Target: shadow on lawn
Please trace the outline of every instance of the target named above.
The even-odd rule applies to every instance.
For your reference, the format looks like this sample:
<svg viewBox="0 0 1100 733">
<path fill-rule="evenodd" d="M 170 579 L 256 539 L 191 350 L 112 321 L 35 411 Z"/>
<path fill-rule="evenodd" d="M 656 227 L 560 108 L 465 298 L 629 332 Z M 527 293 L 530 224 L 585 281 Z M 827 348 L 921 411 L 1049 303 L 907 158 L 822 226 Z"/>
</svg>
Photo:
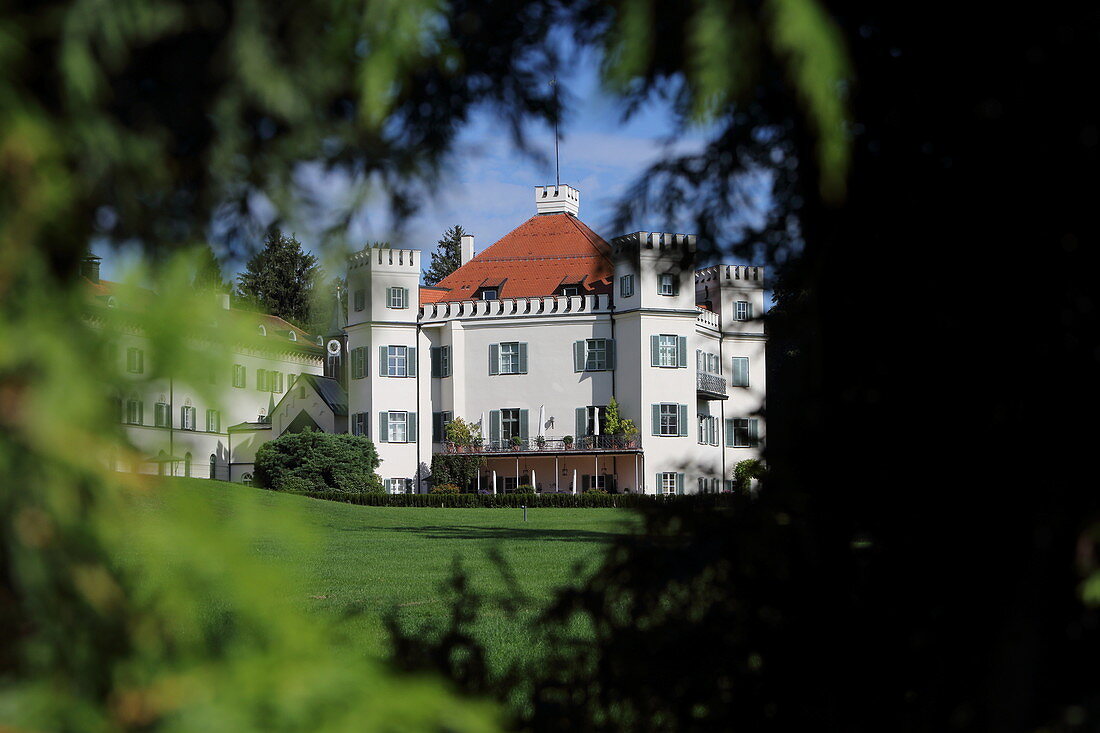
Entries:
<svg viewBox="0 0 1100 733">
<path fill-rule="evenodd" d="M 494 539 L 599 543 L 608 544 L 615 540 L 619 533 L 582 530 L 490 527 L 460 526 L 417 526 L 415 527 L 389 527 L 382 530 L 417 534 L 432 539 Z M 377 527 L 364 526 L 359 528 L 341 528 L 341 531 L 357 532 L 362 531 L 380 531 Z"/>
</svg>

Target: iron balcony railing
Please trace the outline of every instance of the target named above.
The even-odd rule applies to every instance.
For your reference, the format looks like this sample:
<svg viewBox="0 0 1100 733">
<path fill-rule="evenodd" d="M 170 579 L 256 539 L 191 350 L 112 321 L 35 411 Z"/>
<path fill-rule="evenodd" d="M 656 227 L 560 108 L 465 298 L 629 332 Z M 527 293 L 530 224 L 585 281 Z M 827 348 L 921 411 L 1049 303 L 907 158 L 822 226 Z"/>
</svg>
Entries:
<svg viewBox="0 0 1100 733">
<path fill-rule="evenodd" d="M 629 437 L 605 435 L 581 436 L 568 443 L 560 438 L 533 438 L 526 440 L 513 440 L 492 442 L 488 441 L 478 445 L 461 445 L 449 442 L 443 442 L 444 453 L 468 453 L 491 454 L 527 452 L 589 452 L 641 450 L 641 444 L 638 436 Z"/>
<path fill-rule="evenodd" d="M 707 373 L 697 373 L 697 392 L 704 395 L 716 397 L 720 399 L 727 399 L 726 380 L 722 377 Z"/>
</svg>

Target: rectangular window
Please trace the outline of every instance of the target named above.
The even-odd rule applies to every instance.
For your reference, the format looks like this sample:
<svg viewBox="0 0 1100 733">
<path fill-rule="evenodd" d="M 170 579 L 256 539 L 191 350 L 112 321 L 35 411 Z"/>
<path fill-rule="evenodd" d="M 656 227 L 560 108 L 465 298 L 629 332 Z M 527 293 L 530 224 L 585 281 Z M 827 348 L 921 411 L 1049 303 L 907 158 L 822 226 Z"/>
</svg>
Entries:
<svg viewBox="0 0 1100 733">
<path fill-rule="evenodd" d="M 753 312 L 752 303 L 748 301 L 737 301 L 735 304 L 735 320 L 740 321 L 747 321 L 753 319 Z"/>
<path fill-rule="evenodd" d="M 698 443 L 701 445 L 718 445 L 718 417 L 707 415 L 698 415 Z"/>
<path fill-rule="evenodd" d="M 154 415 L 154 426 L 163 428 L 170 427 L 170 406 L 166 403 L 159 402 L 155 404 Z"/>
<path fill-rule="evenodd" d="M 489 375 L 504 374 L 527 374 L 527 343 L 519 342 L 508 342 L 497 344 L 490 344 L 489 353 Z"/>
<path fill-rule="evenodd" d="M 441 412 L 433 413 L 433 442 L 444 442 L 446 439 L 446 427 L 453 419 L 453 413 L 449 411 L 443 411 Z"/>
<path fill-rule="evenodd" d="M 678 436 L 680 432 L 680 428 L 678 420 L 679 415 L 678 404 L 673 404 L 666 403 L 658 405 L 660 409 L 659 430 L 659 435 L 666 436 Z"/>
<path fill-rule="evenodd" d="M 519 343 L 502 343 L 500 346 L 500 374 L 514 374 L 519 373 Z"/>
<path fill-rule="evenodd" d="M 134 425 L 143 425 L 143 403 L 139 400 L 127 400 L 126 423 Z"/>
<path fill-rule="evenodd" d="M 513 493 L 516 491 L 518 484 L 518 479 L 514 476 L 500 476 L 501 486 L 503 493 Z"/>
<path fill-rule="evenodd" d="M 608 367 L 608 341 L 605 339 L 588 339 L 586 342 L 586 349 L 585 370 L 591 371 L 596 370 L 606 370 Z"/>
<path fill-rule="evenodd" d="M 719 375 L 721 374 L 719 357 L 715 354 L 707 354 L 707 371 L 713 374 Z"/>
<path fill-rule="evenodd" d="M 351 377 L 354 379 L 361 379 L 365 377 L 367 369 L 366 364 L 366 351 L 365 347 L 357 347 L 352 349 L 350 353 L 351 359 Z"/>
<path fill-rule="evenodd" d="M 451 377 L 451 346 L 443 346 L 440 350 L 440 369 L 441 377 Z"/>
<path fill-rule="evenodd" d="M 211 409 L 206 410 L 206 428 L 207 432 L 220 432 L 220 415 L 219 411 Z"/>
<path fill-rule="evenodd" d="M 745 448 L 756 447 L 759 441 L 758 430 L 758 420 L 754 418 L 733 418 L 726 421 L 726 446 L 731 447 Z"/>
<path fill-rule="evenodd" d="M 196 408 L 189 406 L 181 406 L 181 429 L 194 431 L 196 428 Z"/>
<path fill-rule="evenodd" d="M 236 388 L 244 388 L 246 385 L 246 367 L 236 363 L 233 368 L 234 369 L 233 378 L 233 386 Z"/>
<path fill-rule="evenodd" d="M 746 357 L 733 357 L 732 362 L 731 386 L 736 387 L 749 387 L 749 359 Z"/>
<path fill-rule="evenodd" d="M 662 472 L 657 474 L 656 493 L 659 495 L 674 495 L 683 493 L 683 474 L 672 472 Z"/>
<path fill-rule="evenodd" d="M 269 386 L 267 370 L 261 369 L 257 369 L 256 374 L 256 387 L 257 391 L 270 391 Z"/>
<path fill-rule="evenodd" d="M 621 277 L 620 280 L 620 293 L 621 297 L 625 298 L 633 296 L 634 292 L 634 277 L 632 273 Z"/>
<path fill-rule="evenodd" d="M 678 277 L 672 273 L 665 273 L 658 276 L 658 294 L 665 296 L 673 296 L 678 294 Z"/>
<path fill-rule="evenodd" d="M 271 371 L 268 376 L 270 391 L 277 393 L 281 393 L 283 390 L 283 375 L 281 372 Z"/>
<path fill-rule="evenodd" d="M 143 358 L 143 350 L 136 348 L 127 348 L 127 371 L 131 373 L 143 373 L 144 369 Z"/>
<path fill-rule="evenodd" d="M 495 289 L 486 289 L 481 291 L 481 300 L 496 300 L 498 297 L 498 291 Z"/>
<path fill-rule="evenodd" d="M 664 367 L 676 367 L 678 363 L 678 338 L 673 335 L 659 335 L 659 354 L 658 365 Z"/>
<path fill-rule="evenodd" d="M 520 409 L 504 409 L 500 411 L 501 413 L 501 439 L 506 442 L 510 442 L 513 437 L 521 437 Z"/>
<path fill-rule="evenodd" d="M 408 442 L 408 430 L 407 417 L 408 413 L 404 412 L 390 411 L 388 414 L 388 442 L 399 443 L 403 443 Z"/>
<path fill-rule="evenodd" d="M 395 494 L 408 493 L 412 493 L 412 479 L 404 478 L 388 478 L 384 480 L 384 487 L 386 492 Z"/>
<path fill-rule="evenodd" d="M 354 311 L 361 311 L 365 309 L 365 290 L 359 289 L 354 292 Z"/>
<path fill-rule="evenodd" d="M 404 309 L 408 307 L 408 289 L 399 287 L 391 287 L 387 289 L 387 307 L 394 309 Z"/>
<path fill-rule="evenodd" d="M 386 349 L 386 372 L 385 376 L 394 377 L 405 377 L 408 373 L 408 347 L 402 346 L 388 346 Z"/>
<path fill-rule="evenodd" d="M 353 413 L 351 421 L 351 429 L 352 435 L 361 436 L 367 436 L 369 427 L 368 417 L 368 413 L 364 412 L 359 413 Z"/>
</svg>

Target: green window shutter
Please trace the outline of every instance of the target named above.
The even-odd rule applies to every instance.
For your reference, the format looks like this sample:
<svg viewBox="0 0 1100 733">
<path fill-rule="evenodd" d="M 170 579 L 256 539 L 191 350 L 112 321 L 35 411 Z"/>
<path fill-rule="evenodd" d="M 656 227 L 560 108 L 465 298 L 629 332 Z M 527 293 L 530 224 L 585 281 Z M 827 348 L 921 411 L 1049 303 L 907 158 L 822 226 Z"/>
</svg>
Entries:
<svg viewBox="0 0 1100 733">
<path fill-rule="evenodd" d="M 433 437 L 433 442 L 442 442 L 443 438 L 443 417 L 441 412 L 432 412 L 433 427 L 432 431 Z"/>
<path fill-rule="evenodd" d="M 656 436 L 661 434 L 661 423 L 660 404 L 652 404 L 652 435 Z"/>
<path fill-rule="evenodd" d="M 679 404 L 679 411 L 678 419 L 679 427 L 679 436 L 688 436 L 688 431 L 687 419 L 688 413 L 688 406 L 684 404 Z"/>
<path fill-rule="evenodd" d="M 651 346 L 651 366 L 659 366 L 660 362 L 660 336 L 655 334 L 650 336 Z"/>
<path fill-rule="evenodd" d="M 417 412 L 407 412 L 407 427 L 406 438 L 407 442 L 413 443 L 418 442 L 418 429 Z"/>
<path fill-rule="evenodd" d="M 384 377 L 388 375 L 388 351 L 385 345 L 377 347 L 379 348 L 379 375 Z"/>
<path fill-rule="evenodd" d="M 388 411 L 380 411 L 378 415 L 379 421 L 379 429 L 377 439 L 380 442 L 388 442 Z"/>
<path fill-rule="evenodd" d="M 407 376 L 412 377 L 417 376 L 417 347 L 407 347 Z"/>
<path fill-rule="evenodd" d="M 451 377 L 451 348 L 449 345 L 441 348 L 441 361 L 443 362 L 441 365 L 441 373 L 442 377 Z"/>
<path fill-rule="evenodd" d="M 402 296 L 403 308 L 410 308 L 409 292 L 409 288 L 402 288 Z"/>
<path fill-rule="evenodd" d="M 519 414 L 519 422 L 520 437 L 522 440 L 527 441 L 529 437 L 529 410 L 525 409 L 520 409 Z"/>
<path fill-rule="evenodd" d="M 587 473 L 582 476 L 582 493 L 589 491 L 591 482 L 591 478 Z"/>
<path fill-rule="evenodd" d="M 491 410 L 489 414 L 489 436 L 490 442 L 495 444 L 500 442 L 502 429 L 501 420 L 501 410 Z"/>
<path fill-rule="evenodd" d="M 676 273 L 672 275 L 672 295 L 678 295 L 680 290 L 680 274 Z"/>
<path fill-rule="evenodd" d="M 753 304 L 750 300 L 747 303 L 747 317 L 750 321 L 754 317 L 753 310 Z"/>
<path fill-rule="evenodd" d="M 748 420 L 749 444 L 752 447 L 756 447 L 759 443 L 759 432 L 758 419 L 753 418 Z"/>
<path fill-rule="evenodd" d="M 586 408 L 580 407 L 575 409 L 575 435 L 578 439 L 586 434 L 587 426 Z"/>
<path fill-rule="evenodd" d="M 728 417 L 725 421 L 725 439 L 724 443 L 726 447 L 734 447 L 734 420 Z"/>
<path fill-rule="evenodd" d="M 488 371 L 489 375 L 495 375 L 499 374 L 499 345 L 494 343 L 489 345 L 489 366 Z"/>
<path fill-rule="evenodd" d="M 615 343 L 613 339 L 608 339 L 605 341 L 606 347 L 607 370 L 615 370 Z"/>
<path fill-rule="evenodd" d="M 441 347 L 430 347 L 430 360 L 431 378 L 439 378 L 442 376 L 441 369 Z"/>
<path fill-rule="evenodd" d="M 659 472 L 655 474 L 655 494 L 660 495 L 662 494 L 663 487 L 662 486 L 662 474 Z"/>
<path fill-rule="evenodd" d="M 678 338 L 678 346 L 677 350 L 678 354 L 678 368 L 687 368 L 687 338 L 682 336 Z"/>
<path fill-rule="evenodd" d="M 526 374 L 528 370 L 528 345 L 525 341 L 518 344 L 519 350 L 519 373 Z"/>
<path fill-rule="evenodd" d="M 573 349 L 574 372 L 580 372 L 584 370 L 585 362 L 585 340 L 574 341 Z"/>
<path fill-rule="evenodd" d="M 684 483 L 685 473 L 676 473 L 676 492 L 679 496 L 684 494 Z"/>
</svg>

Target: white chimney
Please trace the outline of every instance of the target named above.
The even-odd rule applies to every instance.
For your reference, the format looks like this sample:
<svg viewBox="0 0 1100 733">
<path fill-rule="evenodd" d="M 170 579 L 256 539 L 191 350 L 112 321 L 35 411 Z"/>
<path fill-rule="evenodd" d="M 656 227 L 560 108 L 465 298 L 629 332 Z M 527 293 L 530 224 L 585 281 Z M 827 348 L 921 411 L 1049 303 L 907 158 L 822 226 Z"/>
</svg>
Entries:
<svg viewBox="0 0 1100 733">
<path fill-rule="evenodd" d="M 566 184 L 561 184 L 554 186 L 535 186 L 536 209 L 538 214 L 551 214 L 566 213 L 575 216 L 579 216 L 579 191 Z"/>
<path fill-rule="evenodd" d="M 461 235 L 461 253 L 460 257 L 462 266 L 474 258 L 474 235 L 468 234 Z"/>
</svg>

